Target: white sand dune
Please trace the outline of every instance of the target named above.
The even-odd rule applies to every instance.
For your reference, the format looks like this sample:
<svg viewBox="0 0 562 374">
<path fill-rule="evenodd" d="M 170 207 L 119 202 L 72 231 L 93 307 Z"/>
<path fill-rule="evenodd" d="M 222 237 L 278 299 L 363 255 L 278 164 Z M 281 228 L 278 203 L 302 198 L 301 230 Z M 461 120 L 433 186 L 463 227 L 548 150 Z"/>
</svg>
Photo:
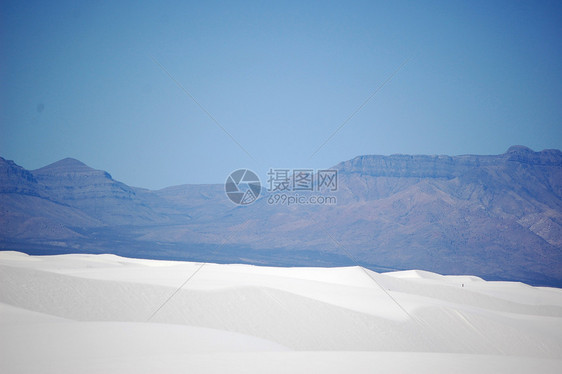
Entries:
<svg viewBox="0 0 562 374">
<path fill-rule="evenodd" d="M 282 268 L 131 259 L 110 255 L 30 256 L 15 252 L 0 252 L 0 373 L 144 373 L 167 372 L 220 373 L 299 373 L 446 372 L 471 373 L 562 372 L 562 289 L 538 288 L 519 283 L 485 281 L 477 277 L 440 275 L 417 270 L 380 274 L 358 267 L 336 268 Z"/>
</svg>

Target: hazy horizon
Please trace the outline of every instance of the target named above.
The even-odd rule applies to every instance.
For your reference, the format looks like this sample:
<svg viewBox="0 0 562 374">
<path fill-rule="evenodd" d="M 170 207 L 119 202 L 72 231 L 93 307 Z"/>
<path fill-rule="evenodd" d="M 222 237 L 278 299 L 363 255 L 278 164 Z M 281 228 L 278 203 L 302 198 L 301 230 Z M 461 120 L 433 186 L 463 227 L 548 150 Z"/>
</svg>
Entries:
<svg viewBox="0 0 562 374">
<path fill-rule="evenodd" d="M 156 190 L 188 184 L 199 185 L 204 185 L 217 184 L 221 185 L 225 183 L 224 181 L 210 182 L 202 181 L 204 182 L 192 183 L 185 182 L 173 185 L 169 185 L 156 188 L 151 188 L 140 185 L 129 185 L 133 187 L 144 188 L 151 190 Z M 69 156 L 44 165 L 42 165 L 34 169 L 27 168 L 23 165 L 19 164 L 17 160 L 10 160 L 23 167 L 27 170 L 32 171 L 57 163 L 66 159 L 72 159 L 84 164 L 89 167 L 93 167 L 92 166 L 74 157 Z M 357 155 L 348 160 L 342 160 L 336 164 L 325 167 L 330 168 L 336 166 L 340 163 L 345 162 L 357 157 L 368 156 L 388 156 L 405 155 L 400 153 L 395 154 L 383 155 L 372 154 L 370 155 Z M 454 155 L 432 154 L 431 156 L 465 156 L 469 155 L 482 156 L 495 156 L 493 155 L 487 155 L 465 154 Z M 513 145 L 500 154 L 507 152 L 512 147 L 522 147 L 529 148 L 524 145 Z M 96 169 L 106 171 L 111 168 L 111 164 L 107 166 Z M 266 170 L 261 174 L 257 176 L 261 179 L 266 176 L 267 172 Z M 120 182 L 125 182 L 112 175 L 111 176 L 112 178 Z M 530 149 L 535 152 L 539 152 L 552 149 L 533 150 L 535 149 Z M 412 156 L 419 156 L 422 154 L 412 154 Z M 559 149 L 553 149 L 555 150 L 562 151 Z M 262 182 L 266 182 L 265 178 Z M 4 157 L 1 154 L 0 157 Z"/>
</svg>

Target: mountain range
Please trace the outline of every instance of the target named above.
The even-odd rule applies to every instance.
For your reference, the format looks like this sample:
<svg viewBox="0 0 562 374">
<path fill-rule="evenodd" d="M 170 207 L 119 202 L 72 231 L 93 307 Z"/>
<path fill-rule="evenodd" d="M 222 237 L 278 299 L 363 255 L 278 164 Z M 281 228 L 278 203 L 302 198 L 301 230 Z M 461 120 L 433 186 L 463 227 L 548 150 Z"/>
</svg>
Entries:
<svg viewBox="0 0 562 374">
<path fill-rule="evenodd" d="M 322 193 L 337 198 L 337 203 L 329 205 L 271 204 L 273 193 L 265 191 L 255 203 L 245 206 L 235 205 L 227 198 L 222 184 L 173 186 L 156 191 L 129 186 L 113 179 L 107 172 L 93 169 L 75 159 L 67 158 L 36 170 L 27 170 L 13 162 L 0 158 L 0 249 L 22 251 L 30 254 L 87 253 L 110 253 L 133 257 L 288 266 L 340 266 L 357 264 L 377 271 L 419 269 L 445 274 L 472 274 L 491 280 L 515 280 L 535 285 L 562 286 L 562 152 L 558 150 L 535 151 L 522 146 L 513 146 L 501 155 L 420 155 L 360 156 L 336 165 L 338 189 Z"/>
</svg>

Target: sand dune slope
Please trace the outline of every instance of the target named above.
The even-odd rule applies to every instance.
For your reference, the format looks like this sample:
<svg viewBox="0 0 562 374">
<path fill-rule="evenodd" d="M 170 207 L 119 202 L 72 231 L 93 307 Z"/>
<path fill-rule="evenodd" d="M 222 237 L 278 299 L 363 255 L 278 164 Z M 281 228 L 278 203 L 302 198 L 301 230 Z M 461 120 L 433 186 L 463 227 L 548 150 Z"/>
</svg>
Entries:
<svg viewBox="0 0 562 374">
<path fill-rule="evenodd" d="M 359 267 L 335 268 L 281 268 L 130 259 L 111 255 L 28 256 L 18 252 L 0 252 L 0 371 L 8 373 L 61 373 L 186 372 L 207 373 L 242 372 L 357 372 L 476 372 L 562 372 L 562 289 L 530 287 L 522 283 L 488 282 L 476 277 L 442 275 L 418 271 L 379 274 Z"/>
</svg>

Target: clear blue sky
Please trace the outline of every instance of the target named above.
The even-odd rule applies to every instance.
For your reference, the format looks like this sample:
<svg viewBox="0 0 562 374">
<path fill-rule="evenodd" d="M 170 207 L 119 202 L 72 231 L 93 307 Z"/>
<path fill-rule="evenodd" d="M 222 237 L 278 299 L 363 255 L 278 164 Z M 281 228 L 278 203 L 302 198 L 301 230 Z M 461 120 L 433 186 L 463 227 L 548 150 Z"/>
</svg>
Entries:
<svg viewBox="0 0 562 374">
<path fill-rule="evenodd" d="M 414 1 L 222 2 L 8 1 L 0 4 L 0 155 L 32 170 L 65 157 L 74 157 L 95 168 L 108 170 L 114 178 L 135 186 L 154 188 L 186 183 L 222 183 L 232 170 L 245 167 L 255 170 L 263 179 L 267 168 L 325 168 L 362 154 L 501 154 L 512 144 L 524 144 L 536 150 L 562 147 L 562 6 L 560 1 Z M 311 154 L 408 58 L 408 62 L 342 129 L 311 158 Z M 151 58 L 157 59 L 242 146 L 256 161 L 252 160 Z"/>
</svg>

